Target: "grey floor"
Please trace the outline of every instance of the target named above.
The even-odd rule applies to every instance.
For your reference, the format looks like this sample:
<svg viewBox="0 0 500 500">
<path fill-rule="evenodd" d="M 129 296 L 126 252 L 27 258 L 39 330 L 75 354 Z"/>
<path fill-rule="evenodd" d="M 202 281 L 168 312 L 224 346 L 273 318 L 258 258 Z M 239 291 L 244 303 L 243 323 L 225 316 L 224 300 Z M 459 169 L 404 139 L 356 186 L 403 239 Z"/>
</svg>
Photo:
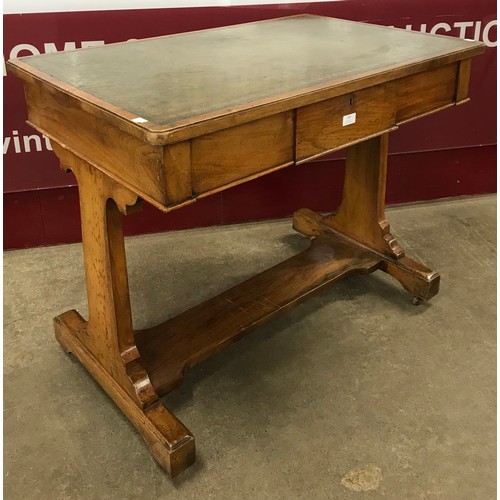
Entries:
<svg viewBox="0 0 500 500">
<path fill-rule="evenodd" d="M 51 317 L 73 307 L 86 314 L 81 244 L 8 252 L 4 256 L 4 491 L 8 499 L 148 499 L 152 498 L 201 499 L 345 499 L 358 498 L 482 500 L 495 498 L 496 462 L 495 372 L 496 354 L 496 197 L 483 197 L 390 209 L 387 216 L 406 253 L 442 273 L 441 292 L 427 304 L 413 307 L 410 296 L 383 273 L 351 277 L 263 327 L 190 371 L 182 387 L 166 398 L 166 405 L 195 433 L 198 463 L 173 481 L 164 475 L 131 425 L 74 358 L 65 355 L 54 339 Z M 150 326 L 288 257 L 307 245 L 306 240 L 292 231 L 290 221 L 269 222 L 128 238 L 127 243 L 131 292 L 136 327 Z"/>
</svg>

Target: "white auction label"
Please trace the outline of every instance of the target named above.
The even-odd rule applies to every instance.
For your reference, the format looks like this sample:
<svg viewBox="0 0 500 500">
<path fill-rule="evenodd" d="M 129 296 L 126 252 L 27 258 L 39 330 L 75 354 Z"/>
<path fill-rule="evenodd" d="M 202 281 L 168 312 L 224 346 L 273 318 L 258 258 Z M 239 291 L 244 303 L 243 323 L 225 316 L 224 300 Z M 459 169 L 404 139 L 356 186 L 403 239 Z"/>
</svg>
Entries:
<svg viewBox="0 0 500 500">
<path fill-rule="evenodd" d="M 350 113 L 352 114 L 345 115 L 344 114 L 343 119 L 342 123 L 344 127 L 345 126 L 353 124 L 356 122 L 356 113 Z"/>
</svg>

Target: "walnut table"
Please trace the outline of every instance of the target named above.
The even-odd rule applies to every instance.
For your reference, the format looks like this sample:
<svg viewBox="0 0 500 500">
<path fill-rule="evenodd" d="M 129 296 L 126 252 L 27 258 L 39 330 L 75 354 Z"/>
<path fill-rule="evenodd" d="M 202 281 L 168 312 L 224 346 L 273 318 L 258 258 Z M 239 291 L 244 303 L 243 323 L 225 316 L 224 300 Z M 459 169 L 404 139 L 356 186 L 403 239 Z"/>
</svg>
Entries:
<svg viewBox="0 0 500 500">
<path fill-rule="evenodd" d="M 86 321 L 74 309 L 55 318 L 56 339 L 84 365 L 140 432 L 155 458 L 173 477 L 195 461 L 195 437 L 159 400 L 182 382 L 183 372 L 259 325 L 351 272 L 385 271 L 395 278 L 417 301 L 428 300 L 438 292 L 439 274 L 408 258 L 392 234 L 384 213 L 388 134 L 404 122 L 467 101 L 471 57 L 484 51 L 483 43 L 303 14 L 287 18 L 11 60 L 7 68 L 24 80 L 30 125 L 49 137 L 64 169 L 74 172 L 79 186 L 89 317 Z M 294 213 L 293 228 L 312 239 L 309 249 L 229 290 L 151 329 L 133 331 L 121 216 L 139 209 L 142 199 L 167 212 L 239 183 L 347 147 L 344 197 L 338 212 L 325 216 L 304 208 Z"/>
</svg>

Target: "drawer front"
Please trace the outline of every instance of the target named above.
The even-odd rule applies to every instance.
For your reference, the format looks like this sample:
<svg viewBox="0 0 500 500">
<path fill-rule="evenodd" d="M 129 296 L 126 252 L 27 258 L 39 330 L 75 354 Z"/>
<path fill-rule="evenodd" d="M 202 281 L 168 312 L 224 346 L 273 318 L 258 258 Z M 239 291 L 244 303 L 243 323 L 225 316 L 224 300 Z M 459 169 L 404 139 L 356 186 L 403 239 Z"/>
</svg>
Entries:
<svg viewBox="0 0 500 500">
<path fill-rule="evenodd" d="M 197 194 L 218 188 L 222 186 L 242 180 L 279 167 L 293 164 L 294 156 L 293 111 L 282 113 L 224 130 L 202 136 L 191 140 L 191 176 L 193 192 Z"/>
<path fill-rule="evenodd" d="M 382 84 L 303 107 L 297 110 L 296 149 L 297 163 L 346 146 L 370 136 L 386 131 L 395 125 L 394 94 L 391 90 L 390 84 Z"/>
<path fill-rule="evenodd" d="M 395 80 L 394 83 L 397 88 L 397 109 L 396 116 L 397 124 L 438 110 L 455 102 L 458 72 L 458 63 L 454 63 L 449 65 L 444 66 L 428 71 L 412 75 Z"/>
</svg>

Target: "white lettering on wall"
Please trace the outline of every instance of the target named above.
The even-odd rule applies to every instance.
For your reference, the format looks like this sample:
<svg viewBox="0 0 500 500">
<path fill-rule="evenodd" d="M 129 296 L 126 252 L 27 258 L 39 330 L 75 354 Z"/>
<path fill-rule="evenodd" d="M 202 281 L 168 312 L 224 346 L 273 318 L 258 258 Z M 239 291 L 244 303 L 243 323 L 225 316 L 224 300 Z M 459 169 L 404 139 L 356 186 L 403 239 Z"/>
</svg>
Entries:
<svg viewBox="0 0 500 500">
<path fill-rule="evenodd" d="M 487 23 L 483 31 L 483 40 L 485 44 L 489 47 L 495 47 L 497 44 L 497 40 L 492 41 L 489 37 L 489 33 L 491 29 L 493 26 L 497 26 L 497 21 L 496 19 Z"/>
<path fill-rule="evenodd" d="M 454 23 L 454 27 L 460 29 L 459 33 L 459 37 L 462 38 L 466 38 L 466 32 L 467 28 L 474 26 L 474 22 L 470 21 L 471 22 L 456 22 Z"/>
<path fill-rule="evenodd" d="M 57 48 L 55 43 L 44 43 L 44 52 L 47 53 L 53 53 L 61 51 Z M 76 50 L 76 42 L 65 42 L 62 51 Z"/>
<path fill-rule="evenodd" d="M 26 135 L 20 137 L 18 130 L 13 130 L 11 136 L 4 137 L 3 148 L 3 153 L 4 155 L 12 151 L 17 154 L 22 153 L 39 152 L 45 150 L 53 151 L 49 138 L 43 135 L 34 134 Z"/>
<path fill-rule="evenodd" d="M 427 32 L 433 34 L 458 35 L 459 38 L 465 39 L 469 39 L 477 41 L 483 41 L 487 47 L 497 47 L 497 40 L 492 38 L 491 29 L 497 26 L 497 19 L 488 22 L 483 29 L 481 21 L 459 21 L 452 24 L 441 22 L 429 27 L 429 29 L 427 24 L 421 24 L 416 26 L 410 25 L 405 26 L 405 30 L 418 31 L 423 33 Z"/>
<path fill-rule="evenodd" d="M 450 25 L 446 23 L 438 23 L 431 28 L 430 32 L 431 34 L 435 34 L 440 30 L 447 32 L 451 31 L 451 29 L 452 29 Z"/>
<path fill-rule="evenodd" d="M 88 48 L 90 47 L 101 46 L 105 44 L 104 40 L 97 40 L 95 41 L 82 41 L 81 44 L 81 48 Z"/>
<path fill-rule="evenodd" d="M 18 44 L 10 51 L 10 55 L 9 58 L 15 58 L 23 56 L 34 55 L 39 55 L 40 51 L 34 46 L 30 44 Z M 28 52 L 28 54 L 24 53 L 22 52 Z"/>
</svg>

